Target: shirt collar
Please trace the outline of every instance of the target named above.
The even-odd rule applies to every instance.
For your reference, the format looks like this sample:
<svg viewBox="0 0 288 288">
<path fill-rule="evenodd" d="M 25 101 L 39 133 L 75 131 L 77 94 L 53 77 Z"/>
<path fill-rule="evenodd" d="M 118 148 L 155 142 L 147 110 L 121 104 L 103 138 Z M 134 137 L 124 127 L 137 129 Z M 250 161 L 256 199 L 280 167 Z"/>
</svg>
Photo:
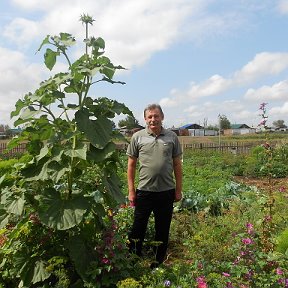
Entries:
<svg viewBox="0 0 288 288">
<path fill-rule="evenodd" d="M 146 125 L 146 132 L 150 135 L 155 135 L 152 130 L 148 127 Z M 164 135 L 164 129 L 165 128 L 161 127 L 161 130 L 159 135 L 157 136 L 161 135 Z"/>
</svg>

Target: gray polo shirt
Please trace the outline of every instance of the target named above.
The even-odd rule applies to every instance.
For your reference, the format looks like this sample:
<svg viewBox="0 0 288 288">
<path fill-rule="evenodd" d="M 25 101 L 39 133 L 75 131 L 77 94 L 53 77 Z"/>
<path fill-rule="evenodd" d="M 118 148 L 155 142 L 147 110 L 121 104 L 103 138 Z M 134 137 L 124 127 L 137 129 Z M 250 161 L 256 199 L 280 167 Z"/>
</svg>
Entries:
<svg viewBox="0 0 288 288">
<path fill-rule="evenodd" d="M 173 158 L 181 155 L 182 151 L 180 143 L 176 134 L 172 131 L 162 128 L 160 135 L 156 137 L 150 129 L 146 128 L 133 134 L 129 145 L 127 149 L 127 155 L 135 157 L 139 159 L 139 180 L 138 189 L 146 191 L 159 192 L 169 190 L 175 188 L 175 185 L 173 173 Z"/>
</svg>

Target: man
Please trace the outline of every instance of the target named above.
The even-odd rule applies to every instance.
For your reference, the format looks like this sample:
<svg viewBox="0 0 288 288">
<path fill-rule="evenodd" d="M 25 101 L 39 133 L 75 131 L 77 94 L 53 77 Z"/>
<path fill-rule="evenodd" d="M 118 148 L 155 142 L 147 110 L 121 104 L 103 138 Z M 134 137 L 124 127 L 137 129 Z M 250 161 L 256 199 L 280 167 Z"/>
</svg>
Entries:
<svg viewBox="0 0 288 288">
<path fill-rule="evenodd" d="M 146 107 L 144 111 L 144 117 L 147 127 L 135 133 L 132 137 L 127 150 L 128 160 L 127 179 L 128 177 L 128 198 L 131 204 L 135 206 L 133 226 L 129 235 L 130 246 L 130 250 L 140 256 L 149 218 L 153 211 L 155 222 L 155 241 L 162 243 L 156 249 L 156 262 L 151 264 L 151 268 L 155 268 L 165 260 L 169 237 L 169 233 L 173 209 L 173 202 L 182 200 L 182 163 L 181 159 L 182 151 L 177 135 L 172 131 L 167 130 L 162 127 L 162 123 L 164 115 L 160 105 L 152 104 Z M 137 189 L 135 187 L 135 180 L 137 160 L 139 160 L 139 181 Z"/>
</svg>

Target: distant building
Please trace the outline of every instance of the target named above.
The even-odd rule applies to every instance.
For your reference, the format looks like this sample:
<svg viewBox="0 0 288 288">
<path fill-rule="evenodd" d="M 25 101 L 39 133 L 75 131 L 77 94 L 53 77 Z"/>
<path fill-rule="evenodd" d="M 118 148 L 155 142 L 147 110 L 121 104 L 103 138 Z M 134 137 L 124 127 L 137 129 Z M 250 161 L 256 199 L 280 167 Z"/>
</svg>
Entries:
<svg viewBox="0 0 288 288">
<path fill-rule="evenodd" d="M 218 131 L 209 129 L 206 129 L 202 126 L 198 124 L 194 123 L 195 124 L 187 124 L 180 127 L 179 128 L 179 135 L 182 136 L 216 136 L 218 135 Z"/>
<path fill-rule="evenodd" d="M 225 129 L 224 131 L 224 135 L 238 135 L 251 134 L 256 132 L 256 129 L 254 128 L 252 128 L 245 124 L 231 124 L 230 129 Z"/>
</svg>

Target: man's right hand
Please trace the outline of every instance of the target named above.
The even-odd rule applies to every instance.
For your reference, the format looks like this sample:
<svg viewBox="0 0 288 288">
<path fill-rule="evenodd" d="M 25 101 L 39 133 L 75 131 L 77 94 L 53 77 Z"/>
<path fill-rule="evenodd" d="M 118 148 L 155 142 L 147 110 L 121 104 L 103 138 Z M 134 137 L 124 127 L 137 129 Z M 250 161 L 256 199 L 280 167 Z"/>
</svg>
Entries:
<svg viewBox="0 0 288 288">
<path fill-rule="evenodd" d="M 131 190 L 133 191 L 129 191 L 128 196 L 129 203 L 131 207 L 134 207 L 135 206 L 136 198 L 136 194 L 135 190 Z"/>
</svg>

